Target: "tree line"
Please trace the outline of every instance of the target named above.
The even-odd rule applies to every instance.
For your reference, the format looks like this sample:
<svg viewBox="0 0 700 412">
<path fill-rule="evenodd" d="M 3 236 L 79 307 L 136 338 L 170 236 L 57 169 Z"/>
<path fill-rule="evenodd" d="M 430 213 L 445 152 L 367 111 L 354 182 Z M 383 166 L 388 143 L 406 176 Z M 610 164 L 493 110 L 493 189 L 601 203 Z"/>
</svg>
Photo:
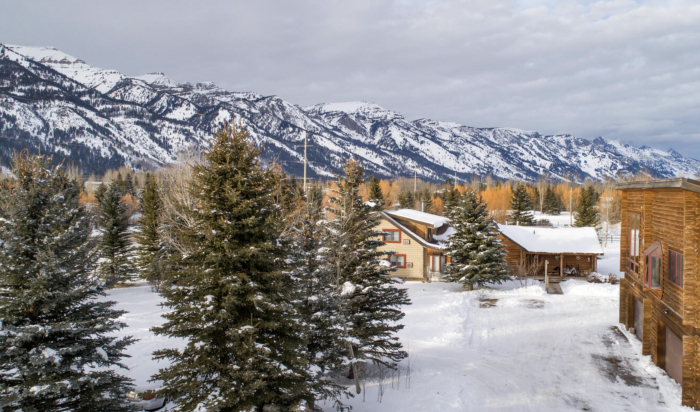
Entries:
<svg viewBox="0 0 700 412">
<path fill-rule="evenodd" d="M 262 167 L 259 150 L 246 141 L 247 133 L 230 125 L 221 129 L 200 162 L 146 176 L 142 190 L 123 174 L 88 195 L 80 182 L 45 156 L 15 155 L 12 178 L 2 180 L 0 192 L 0 314 L 0 409 L 8 411 L 125 411 L 131 408 L 125 397 L 132 387 L 131 380 L 117 372 L 133 338 L 116 339 L 110 334 L 126 326 L 117 320 L 124 312 L 113 309 L 114 303 L 100 299 L 109 289 L 139 277 L 147 279 L 162 296 L 168 311 L 163 325 L 152 329 L 157 336 L 185 338 L 186 346 L 155 351 L 153 359 L 169 361 L 152 379 L 164 382 L 155 395 L 173 399 L 181 410 L 261 411 L 271 407 L 281 410 L 319 410 L 318 401 L 330 402 L 339 410 L 350 409 L 342 400 L 360 391 L 364 373 L 371 364 L 394 368 L 407 354 L 395 334 L 402 329 L 403 306 L 410 304 L 407 293 L 390 274 L 393 269 L 382 262 L 380 234 L 374 230 L 380 219 L 359 193 L 365 181 L 364 169 L 350 159 L 324 207 L 324 192 L 317 186 L 305 193 L 277 167 Z M 135 228 L 129 226 L 128 199 L 137 196 L 141 208 Z M 352 389 L 340 384 L 342 378 L 355 382 Z"/>
</svg>

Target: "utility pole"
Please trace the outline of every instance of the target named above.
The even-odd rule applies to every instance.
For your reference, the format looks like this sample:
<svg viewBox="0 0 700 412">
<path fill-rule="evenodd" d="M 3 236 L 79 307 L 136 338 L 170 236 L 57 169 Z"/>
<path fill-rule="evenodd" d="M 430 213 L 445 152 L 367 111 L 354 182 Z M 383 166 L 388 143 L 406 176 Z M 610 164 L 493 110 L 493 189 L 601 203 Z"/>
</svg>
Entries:
<svg viewBox="0 0 700 412">
<path fill-rule="evenodd" d="M 308 193 L 307 192 L 307 139 L 307 133 L 308 132 L 304 131 L 304 161 L 303 182 L 303 186 L 304 194 Z"/>
<path fill-rule="evenodd" d="M 571 185 L 570 190 L 570 206 L 569 210 L 570 214 L 570 227 L 574 226 L 573 225 L 573 221 L 572 206 L 572 194 L 573 188 Z"/>
<path fill-rule="evenodd" d="M 414 197 L 417 191 L 417 161 L 414 160 Z"/>
</svg>

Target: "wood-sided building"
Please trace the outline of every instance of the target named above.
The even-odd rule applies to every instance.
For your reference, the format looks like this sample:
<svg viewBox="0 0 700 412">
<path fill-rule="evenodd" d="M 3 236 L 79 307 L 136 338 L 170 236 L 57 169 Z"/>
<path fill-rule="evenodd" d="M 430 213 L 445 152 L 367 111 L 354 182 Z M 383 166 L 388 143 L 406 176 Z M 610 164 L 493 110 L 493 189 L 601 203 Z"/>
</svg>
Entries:
<svg viewBox="0 0 700 412">
<path fill-rule="evenodd" d="M 453 229 L 449 226 L 447 218 L 410 209 L 380 211 L 381 220 L 376 230 L 382 232 L 382 241 L 386 244 L 378 249 L 387 252 L 387 259 L 396 270 L 392 275 L 403 279 L 428 281 L 440 280 L 446 264 L 449 263 L 449 258 L 443 250 L 444 246 L 443 242 Z"/>
<path fill-rule="evenodd" d="M 527 226 L 499 225 L 500 238 L 505 248 L 506 254 L 505 260 L 510 274 L 515 275 L 525 271 L 529 275 L 544 275 L 545 264 L 548 260 L 547 269 L 549 275 L 563 277 L 575 271 L 583 275 L 597 270 L 597 257 L 603 254 L 595 229 L 591 227 L 575 228 L 570 227 L 558 228 Z"/>
<path fill-rule="evenodd" d="M 649 355 L 654 363 L 667 371 L 670 376 L 682 385 L 682 404 L 700 410 L 700 309 L 700 182 L 684 178 L 619 183 L 616 188 L 621 191 L 621 211 L 622 215 L 621 234 L 620 270 L 625 270 L 625 276 L 620 283 L 620 321 L 642 341 L 642 354 Z"/>
</svg>

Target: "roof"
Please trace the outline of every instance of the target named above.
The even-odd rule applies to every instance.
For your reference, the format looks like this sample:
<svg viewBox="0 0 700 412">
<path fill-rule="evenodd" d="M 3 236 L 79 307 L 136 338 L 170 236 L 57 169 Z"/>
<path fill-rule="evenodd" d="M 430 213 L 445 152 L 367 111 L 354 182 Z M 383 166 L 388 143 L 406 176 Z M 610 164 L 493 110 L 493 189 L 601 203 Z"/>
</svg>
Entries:
<svg viewBox="0 0 700 412">
<path fill-rule="evenodd" d="M 436 241 L 435 243 L 426 241 L 426 240 L 414 233 L 392 217 L 387 211 L 381 211 L 380 214 L 391 223 L 405 233 L 414 240 L 423 246 L 431 249 L 440 250 L 445 248 L 446 244 L 441 241 Z M 447 240 L 445 237 L 445 241 Z"/>
<path fill-rule="evenodd" d="M 445 217 L 427 213 L 418 211 L 411 209 L 400 209 L 398 210 L 389 210 L 384 212 L 390 215 L 411 220 L 429 225 L 436 229 L 448 223 L 449 219 Z"/>
<path fill-rule="evenodd" d="M 574 227 L 560 228 L 556 228 L 525 226 L 503 225 L 498 224 L 499 231 L 506 237 L 529 252 L 534 253 L 552 253 L 557 254 L 561 253 L 582 254 L 604 254 L 595 229 L 591 227 L 573 228 Z"/>
<path fill-rule="evenodd" d="M 693 180 L 688 178 L 678 177 L 679 178 L 662 179 L 642 181 L 635 181 L 618 183 L 615 188 L 619 190 L 634 189 L 651 189 L 674 188 L 680 188 L 700 193 L 700 181 Z"/>
</svg>

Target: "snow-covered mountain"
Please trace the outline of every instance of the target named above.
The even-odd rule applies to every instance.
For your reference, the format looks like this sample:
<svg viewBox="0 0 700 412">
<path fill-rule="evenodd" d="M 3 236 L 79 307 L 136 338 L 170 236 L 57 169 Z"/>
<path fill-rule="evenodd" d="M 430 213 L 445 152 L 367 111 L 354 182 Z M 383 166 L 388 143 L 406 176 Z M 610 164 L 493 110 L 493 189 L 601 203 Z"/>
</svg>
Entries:
<svg viewBox="0 0 700 412">
<path fill-rule="evenodd" d="M 5 166 L 13 151 L 27 147 L 36 148 L 79 165 L 87 174 L 126 164 L 139 168 L 150 168 L 176 161 L 180 151 L 204 149 L 219 125 L 234 120 L 243 124 L 268 161 L 277 160 L 290 173 L 302 174 L 304 131 L 309 135 L 309 177 L 328 177 L 339 172 L 345 158 L 354 157 L 361 159 L 369 173 L 382 177 L 413 176 L 414 164 L 420 178 L 438 181 L 457 175 L 460 180 L 483 174 L 512 179 L 534 180 L 544 174 L 555 178 L 598 179 L 645 170 L 659 177 L 700 175 L 700 161 L 684 157 L 672 150 L 666 152 L 598 138 L 592 141 L 568 135 L 543 136 L 538 133 L 505 128 L 475 128 L 452 123 L 424 119 L 409 121 L 399 114 L 367 102 L 321 104 L 302 108 L 275 96 L 226 91 L 211 83 L 175 83 L 160 72 L 130 78 L 116 71 L 97 68 L 53 48 L 0 45 L 0 159 Z"/>
</svg>

